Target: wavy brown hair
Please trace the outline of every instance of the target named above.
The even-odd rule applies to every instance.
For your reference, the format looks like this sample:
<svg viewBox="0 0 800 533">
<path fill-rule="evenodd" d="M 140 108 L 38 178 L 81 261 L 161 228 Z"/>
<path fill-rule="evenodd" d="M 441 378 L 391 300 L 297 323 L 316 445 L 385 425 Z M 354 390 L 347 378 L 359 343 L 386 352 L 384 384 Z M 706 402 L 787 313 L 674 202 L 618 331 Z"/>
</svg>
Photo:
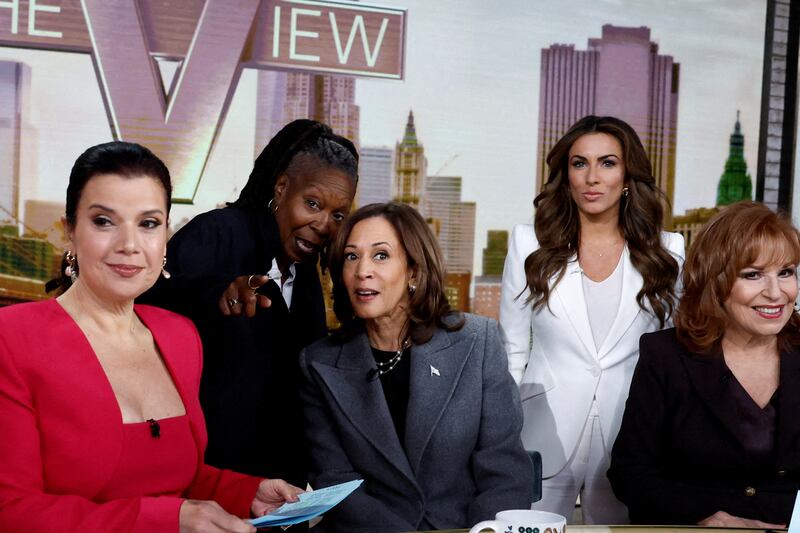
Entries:
<svg viewBox="0 0 800 533">
<path fill-rule="evenodd" d="M 689 249 L 682 274 L 683 292 L 675 316 L 676 333 L 680 341 L 693 352 L 706 353 L 717 350 L 731 319 L 722 305 L 728 298 L 741 270 L 754 264 L 762 254 L 770 258 L 769 264 L 800 264 L 800 234 L 785 214 L 777 214 L 761 203 L 745 201 L 728 206 L 710 220 L 699 233 Z M 795 311 L 778 336 L 780 349 L 785 350 L 791 345 L 800 343 L 800 315 Z"/>
<path fill-rule="evenodd" d="M 657 187 L 648 157 L 636 132 L 625 122 L 614 117 L 599 117 L 591 115 L 578 120 L 555 145 L 547 156 L 549 174 L 540 194 L 534 200 L 535 212 L 534 225 L 539 247 L 525 259 L 525 268 L 530 295 L 528 299 L 536 310 L 548 304 L 551 289 L 563 278 L 568 263 L 579 250 L 580 224 L 577 207 L 570 194 L 568 175 L 569 151 L 576 140 L 586 134 L 605 133 L 617 139 L 622 147 L 625 170 L 625 185 L 630 192 L 622 198 L 619 214 L 619 227 L 628 247 L 632 264 L 643 277 L 643 285 L 636 298 L 641 308 L 654 314 L 662 327 L 675 308 L 675 284 L 679 271 L 678 263 L 661 242 L 664 193 Z"/>
<path fill-rule="evenodd" d="M 371 204 L 360 208 L 347 217 L 331 246 L 329 266 L 333 283 L 334 312 L 342 325 L 335 335 L 340 339 L 348 338 L 361 329 L 362 321 L 354 313 L 348 292 L 343 282 L 343 272 L 345 257 L 345 247 L 354 226 L 364 220 L 377 217 L 383 218 L 391 224 L 405 250 L 409 269 L 415 272 L 416 289 L 410 296 L 407 331 L 415 345 L 429 341 L 437 327 L 451 332 L 460 329 L 464 323 L 463 315 L 451 309 L 445 293 L 445 269 L 443 256 L 436 238 L 419 212 L 405 204 L 392 202 Z"/>
</svg>

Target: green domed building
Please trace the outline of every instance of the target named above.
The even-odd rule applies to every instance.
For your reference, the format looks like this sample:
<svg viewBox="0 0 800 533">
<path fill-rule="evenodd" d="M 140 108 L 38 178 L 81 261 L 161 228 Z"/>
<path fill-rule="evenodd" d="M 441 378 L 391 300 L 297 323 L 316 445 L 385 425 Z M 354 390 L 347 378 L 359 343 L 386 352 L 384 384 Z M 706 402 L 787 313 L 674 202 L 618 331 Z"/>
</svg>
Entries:
<svg viewBox="0 0 800 533">
<path fill-rule="evenodd" d="M 744 139 L 741 129 L 739 118 L 739 111 L 737 111 L 737 118 L 734 130 L 730 137 L 729 154 L 725 164 L 725 168 L 718 184 L 716 206 L 722 206 L 729 205 L 739 201 L 752 199 L 752 181 L 747 169 L 747 165 L 743 155 Z"/>
</svg>

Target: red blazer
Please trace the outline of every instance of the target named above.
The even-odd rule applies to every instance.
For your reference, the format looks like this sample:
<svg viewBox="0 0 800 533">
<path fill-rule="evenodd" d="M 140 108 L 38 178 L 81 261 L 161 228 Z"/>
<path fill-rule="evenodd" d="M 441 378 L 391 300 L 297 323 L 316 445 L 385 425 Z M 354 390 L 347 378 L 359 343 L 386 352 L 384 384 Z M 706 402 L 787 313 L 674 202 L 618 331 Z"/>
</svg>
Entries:
<svg viewBox="0 0 800 533">
<path fill-rule="evenodd" d="M 122 450 L 123 427 L 118 404 L 105 374 L 87 339 L 74 321 L 55 300 L 21 304 L 0 309 L 0 478 L 0 532 L 78 531 L 179 532 L 179 509 L 184 498 L 168 496 L 145 496 L 100 502 L 94 500 L 113 474 Z M 186 498 L 215 500 L 228 511 L 240 516 L 247 516 L 260 479 L 214 468 L 202 463 L 207 440 L 205 425 L 198 399 L 202 356 L 200 339 L 191 321 L 179 315 L 153 307 L 137 305 L 134 310 L 151 332 L 181 397 L 194 435 L 199 462 L 194 480 L 181 496 Z"/>
</svg>

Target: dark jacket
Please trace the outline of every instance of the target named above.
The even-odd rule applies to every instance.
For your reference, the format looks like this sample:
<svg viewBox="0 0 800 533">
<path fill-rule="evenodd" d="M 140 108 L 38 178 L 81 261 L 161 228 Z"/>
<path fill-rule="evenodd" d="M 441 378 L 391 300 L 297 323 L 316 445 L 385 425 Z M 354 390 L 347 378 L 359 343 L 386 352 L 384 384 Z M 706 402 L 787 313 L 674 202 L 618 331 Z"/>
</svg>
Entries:
<svg viewBox="0 0 800 533">
<path fill-rule="evenodd" d="M 730 389 L 734 378 L 720 353 L 704 355 L 691 353 L 679 343 L 674 328 L 641 336 L 640 357 L 634 374 L 620 432 L 613 447 L 611 468 L 608 473 L 615 495 L 628 506 L 632 523 L 661 524 L 693 524 L 721 510 L 737 516 L 775 523 L 788 523 L 800 482 L 800 353 L 796 350 L 781 354 L 779 390 L 776 405 L 775 449 L 767 467 L 758 465 L 748 454 L 735 436 L 738 420 L 735 398 Z"/>
<path fill-rule="evenodd" d="M 271 281 L 265 286 L 272 301 L 271 308 L 258 310 L 255 317 L 224 317 L 217 304 L 225 289 L 236 276 L 266 273 L 280 248 L 278 229 L 273 215 L 266 209 L 258 212 L 229 207 L 198 215 L 172 237 L 168 244 L 166 269 L 172 274 L 170 280 L 162 279 L 141 300 L 181 313 L 192 319 L 199 331 L 203 342 L 204 362 L 200 398 L 210 436 L 205 460 L 212 465 L 254 475 L 282 478 L 305 487 L 307 465 L 298 392 L 298 356 L 300 349 L 325 335 L 325 310 L 316 264 L 297 264 L 291 310 L 287 308 L 276 283 Z"/>
<path fill-rule="evenodd" d="M 325 516 L 320 526 L 326 531 L 375 533 L 468 527 L 505 509 L 529 508 L 533 500 L 533 466 L 520 441 L 522 414 L 518 393 L 509 372 L 495 321 L 469 315 L 463 328 L 453 333 L 438 329 L 429 342 L 411 347 L 410 378 L 404 443 L 399 441 L 379 380 L 366 378 L 375 363 L 365 332 L 340 345 L 331 338 L 316 342 L 300 355 L 305 381 L 302 392 L 312 465 L 311 482 L 315 489 L 354 479 L 364 479 L 362 486 Z"/>
</svg>

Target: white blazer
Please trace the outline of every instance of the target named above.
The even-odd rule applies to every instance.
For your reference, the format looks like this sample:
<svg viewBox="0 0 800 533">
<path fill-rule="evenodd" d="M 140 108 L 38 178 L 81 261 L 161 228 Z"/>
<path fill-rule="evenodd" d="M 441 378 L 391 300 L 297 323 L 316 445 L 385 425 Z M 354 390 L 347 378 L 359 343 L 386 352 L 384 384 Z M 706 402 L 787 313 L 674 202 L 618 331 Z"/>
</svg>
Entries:
<svg viewBox="0 0 800 533">
<path fill-rule="evenodd" d="M 538 450 L 542 455 L 544 478 L 551 477 L 563 469 L 576 447 L 591 408 L 592 400 L 596 397 L 600 423 L 606 449 L 609 453 L 619 430 L 632 375 L 638 358 L 639 339 L 642 334 L 660 329 L 655 315 L 641 309 L 635 299 L 644 281 L 633 265 L 626 245 L 622 255 L 623 277 L 619 309 L 602 346 L 596 348 L 589 321 L 582 283 L 582 271 L 577 260 L 570 260 L 562 279 L 551 291 L 549 303 L 536 311 L 525 301 L 530 294 L 524 269 L 525 258 L 539 247 L 532 224 L 520 224 L 514 228 L 503 272 L 500 317 L 503 338 L 508 356 L 510 373 L 519 387 L 524 416 L 522 440 L 526 450 Z M 685 239 L 679 234 L 662 232 L 662 242 L 682 266 Z"/>
</svg>

